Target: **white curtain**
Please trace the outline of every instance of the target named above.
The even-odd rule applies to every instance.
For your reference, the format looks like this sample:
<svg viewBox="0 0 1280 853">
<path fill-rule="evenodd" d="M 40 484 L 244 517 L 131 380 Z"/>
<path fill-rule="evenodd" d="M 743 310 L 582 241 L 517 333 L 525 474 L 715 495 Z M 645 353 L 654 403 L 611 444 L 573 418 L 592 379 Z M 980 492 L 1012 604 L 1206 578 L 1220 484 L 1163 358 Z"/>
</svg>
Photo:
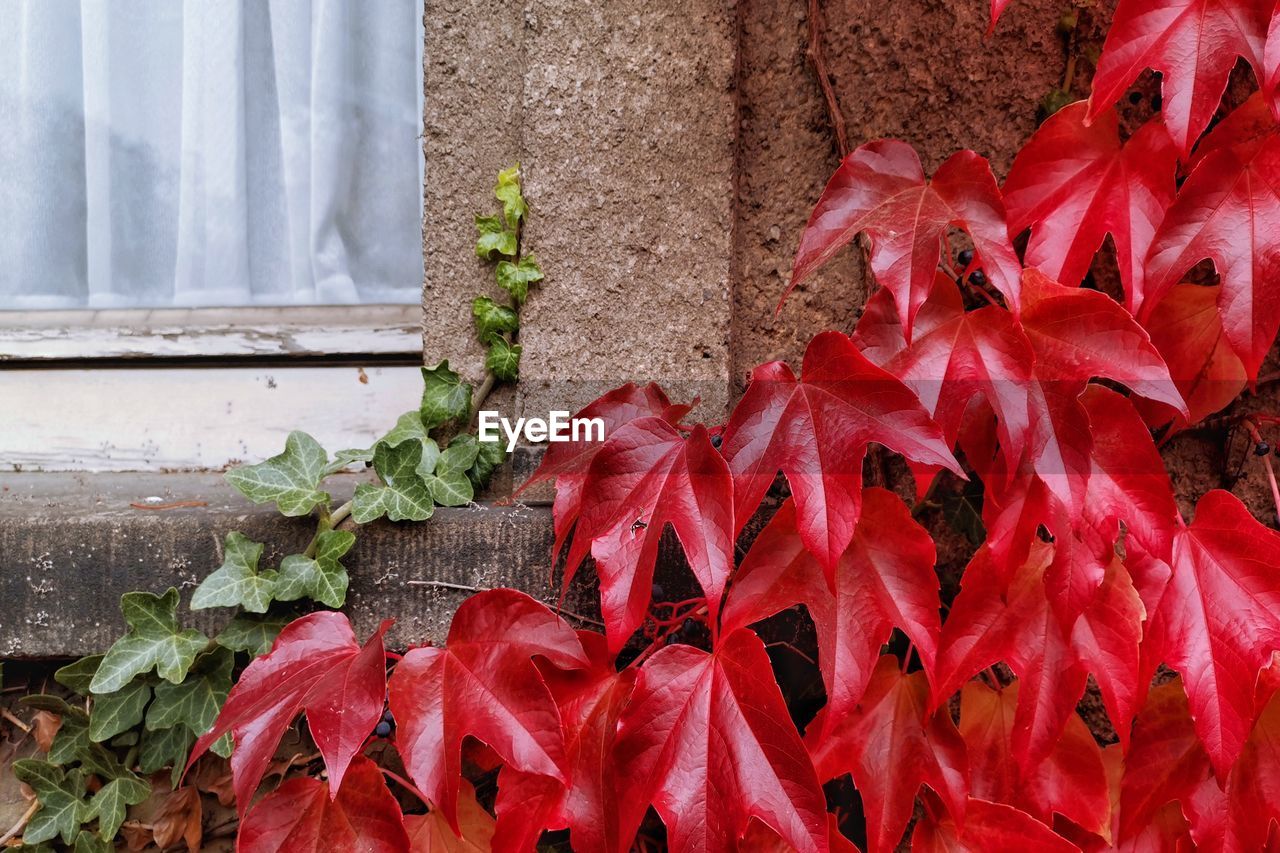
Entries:
<svg viewBox="0 0 1280 853">
<path fill-rule="evenodd" d="M 421 290 L 421 96 L 422 0 L 0 0 L 0 308 L 35 308 L 418 302 Z"/>
</svg>

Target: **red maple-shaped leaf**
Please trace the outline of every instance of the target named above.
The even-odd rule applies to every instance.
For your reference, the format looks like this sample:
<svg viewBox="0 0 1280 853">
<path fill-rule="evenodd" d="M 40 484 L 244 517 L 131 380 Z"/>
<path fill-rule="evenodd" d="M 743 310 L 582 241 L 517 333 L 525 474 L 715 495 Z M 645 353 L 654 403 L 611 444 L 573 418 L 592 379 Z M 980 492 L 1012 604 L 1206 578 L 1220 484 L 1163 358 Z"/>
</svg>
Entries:
<svg viewBox="0 0 1280 853">
<path fill-rule="evenodd" d="M 1236 111 L 1250 110 L 1245 119 L 1232 123 L 1235 113 L 1206 138 L 1203 148 L 1207 150 L 1185 181 L 1152 242 L 1147 263 L 1148 308 L 1152 307 L 1199 261 L 1210 259 L 1221 280 L 1218 302 L 1224 336 L 1253 379 L 1280 326 L 1280 298 L 1273 283 L 1280 271 L 1280 165 L 1280 135 L 1257 135 L 1253 109 L 1248 104 Z"/>
<path fill-rule="evenodd" d="M 867 822 L 867 840 L 869 853 L 894 850 L 902 837 L 921 786 L 929 785 L 941 798 L 951 816 L 964 819 L 967 769 L 964 745 L 946 709 L 930 712 L 930 688 L 922 673 L 902 674 L 897 658 L 886 655 L 879 660 L 862 701 L 851 712 L 829 722 L 822 718 L 829 712 L 825 708 L 811 727 L 808 742 L 820 779 L 828 780 L 849 772 L 860 793 Z"/>
<path fill-rule="evenodd" d="M 412 648 L 397 665 L 389 684 L 389 703 L 397 723 L 396 744 L 412 780 L 457 831 L 457 807 L 463 738 L 470 735 L 488 745 L 509 765 L 521 771 L 567 781 L 567 770 L 560 714 L 556 703 L 532 658 L 536 655 L 565 670 L 590 665 L 574 630 L 542 604 L 518 591 L 502 589 L 475 594 L 456 611 L 444 648 Z"/>
<path fill-rule="evenodd" d="M 894 627 L 901 628 L 911 639 L 928 674 L 933 671 L 940 631 L 938 580 L 934 571 L 935 547 L 927 531 L 914 521 L 907 506 L 892 491 L 871 487 L 863 491 L 862 510 L 853 539 L 834 570 L 834 587 L 821 565 L 804 547 L 797 529 L 794 502 L 787 500 L 754 542 L 738 572 L 723 615 L 724 631 L 746 626 L 802 602 L 815 623 L 818 639 L 818 658 L 828 696 L 826 721 L 836 722 L 857 705 Z"/>
<path fill-rule="evenodd" d="M 1087 273 L 1094 256 L 1108 234 L 1113 237 L 1126 294 L 1126 306 L 1133 314 L 1143 298 L 1145 260 L 1152 238 L 1174 196 L 1177 154 L 1161 122 L 1150 121 L 1123 145 L 1119 140 L 1119 116 L 1109 107 L 1091 124 L 1086 124 L 1087 103 L 1078 101 L 1050 116 L 1018 154 L 1003 187 L 1011 234 L 1032 228 L 1024 261 L 1064 285 L 1077 286 Z"/>
<path fill-rule="evenodd" d="M 704 426 L 695 426 L 687 438 L 663 418 L 647 417 L 630 422 L 617 430 L 595 456 L 583 485 L 584 498 L 565 573 L 573 572 L 589 550 L 595 559 L 600 581 L 602 609 L 610 648 L 616 653 L 643 621 L 649 608 L 654 567 L 663 530 L 670 523 L 704 592 L 711 619 L 715 620 L 723 590 L 734 565 L 734 487 L 726 461 L 712 444 Z"/>
<path fill-rule="evenodd" d="M 1133 80 L 1147 67 L 1161 74 L 1164 119 L 1176 146 L 1186 156 L 1220 104 L 1231 70 L 1240 56 L 1250 63 L 1261 80 L 1263 48 L 1274 3 L 1270 0 L 1122 0 L 1117 6 L 1093 80 L 1093 91 L 1090 101 L 1090 119 L 1095 119 L 1118 100 Z"/>
<path fill-rule="evenodd" d="M 1255 717 L 1255 688 L 1260 670 L 1271 661 L 1272 652 L 1280 647 L 1280 534 L 1260 524 L 1234 495 L 1217 489 L 1199 500 L 1193 524 L 1179 531 L 1173 545 L 1172 574 L 1154 611 L 1143 654 L 1152 661 L 1163 661 L 1182 675 L 1197 731 L 1220 778 L 1224 778 L 1242 749 Z"/>
<path fill-rule="evenodd" d="M 962 827 L 950 816 L 937 816 L 927 810 L 925 818 L 917 823 L 912 835 L 911 846 L 912 853 L 958 853 L 971 851 L 985 853 L 1079 853 L 1080 848 L 1056 833 L 1049 827 L 1022 811 L 1007 805 L 971 798 L 966 805 Z"/>
<path fill-rule="evenodd" d="M 1166 293 L 1144 322 L 1152 341 L 1164 359 L 1174 381 L 1187 404 L 1189 414 L 1186 418 L 1165 406 L 1141 401 L 1136 403 L 1150 424 L 1161 425 L 1173 419 L 1174 427 L 1179 429 L 1198 422 L 1221 410 L 1234 401 L 1247 383 L 1246 368 L 1227 342 L 1217 306 L 1221 293 L 1221 286 L 1199 286 L 1191 284 L 1178 284 Z"/>
<path fill-rule="evenodd" d="M 642 666 L 634 693 L 621 718 L 616 753 L 618 778 L 623 781 L 624 837 L 629 840 L 651 803 L 666 825 L 669 848 L 674 851 L 730 851 L 755 816 L 801 853 L 828 850 L 828 827 L 824 800 L 814 769 L 792 723 L 762 642 L 750 630 L 738 630 L 723 636 L 712 654 L 684 645 L 667 645 Z"/>
<path fill-rule="evenodd" d="M 976 398 L 985 400 L 994 415 L 1001 456 L 1009 469 L 1016 467 L 1022 455 L 1029 431 L 1028 390 L 1032 374 L 1033 355 L 1030 344 L 1011 313 L 993 305 L 966 313 L 959 289 L 950 277 L 938 271 L 931 292 L 918 313 L 912 342 L 908 344 L 889 292 L 878 290 L 868 301 L 852 339 L 866 357 L 908 385 L 941 428 L 950 448 L 954 446 Z M 926 490 L 935 468 L 913 464 L 919 492 Z"/>
<path fill-rule="evenodd" d="M 438 809 L 423 815 L 406 815 L 403 821 L 409 836 L 409 853 L 487 853 L 496 848 L 505 849 L 495 844 L 495 820 L 477 801 L 474 789 L 470 783 L 464 780 L 459 790 L 458 811 L 459 828 L 456 833 Z"/>
<path fill-rule="evenodd" d="M 495 846 L 499 849 L 530 849 L 543 830 L 568 828 L 573 847 L 584 850 L 623 850 L 631 839 L 621 837 L 619 783 L 612 757 L 619 718 L 633 690 L 636 669 L 617 672 L 603 636 L 582 630 L 578 634 L 591 665 L 587 668 L 565 671 L 550 667 L 543 668 L 544 676 L 559 708 L 565 735 L 566 766 L 571 783 L 567 786 L 551 777 L 536 776 L 506 767 L 500 772 L 497 804 L 498 824 Z"/>
<path fill-rule="evenodd" d="M 236 746 L 231 759 L 238 810 L 244 814 L 281 737 L 301 711 L 307 713 L 308 729 L 325 759 L 331 795 L 337 795 L 348 766 L 363 745 L 381 716 L 386 690 L 386 667 L 383 636 L 392 623 L 386 620 L 363 647 L 358 645 L 345 614 L 325 610 L 299 618 L 281 630 L 269 653 L 251 662 L 232 689 L 212 729 L 197 740 L 188 761 L 188 767 L 225 733 L 232 732 Z"/>
<path fill-rule="evenodd" d="M 964 572 L 961 589 L 944 624 L 938 663 L 938 696 L 947 696 L 985 667 L 1004 660 L 1020 679 L 1019 699 L 1012 737 L 1012 753 L 1024 768 L 1033 768 L 1053 750 L 1083 692 L 1089 671 L 1095 675 L 1117 731 L 1126 729 L 1138 701 L 1139 644 L 1143 607 L 1129 576 L 1116 557 L 1107 568 L 1094 600 L 1067 630 L 1049 605 L 1043 574 L 1053 559 L 1053 546 L 1038 542 L 1007 587 L 991 562 L 989 549 L 981 548 Z"/>
<path fill-rule="evenodd" d="M 605 442 L 593 440 L 592 434 L 583 434 L 575 438 L 570 434 L 569 440 L 549 443 L 539 466 L 528 480 L 515 491 L 514 498 L 536 484 L 551 479 L 555 480 L 554 525 L 556 539 L 552 557 L 558 556 L 579 515 L 582 501 L 582 488 L 592 460 Z M 643 417 L 661 417 L 676 425 L 689 411 L 689 406 L 672 404 L 659 386 L 653 382 L 641 388 L 629 383 L 605 394 L 576 413 L 574 419 L 598 419 L 603 423 L 605 439 L 624 424 Z"/>
<path fill-rule="evenodd" d="M 783 361 L 757 366 L 744 396 L 733 411 L 723 436 L 722 451 L 733 475 L 734 513 L 739 531 L 757 508 L 780 469 L 787 477 L 796 503 L 798 526 L 805 545 L 826 567 L 833 567 L 852 537 L 859 510 L 863 461 L 868 443 L 875 441 L 917 462 L 961 472 L 942 433 L 910 388 L 863 356 L 848 337 L 835 331 L 817 335 L 807 348 L 800 380 Z"/>
<path fill-rule="evenodd" d="M 1031 395 L 1031 433 L 1027 451 L 1035 471 L 1072 516 L 1082 516 L 1091 465 L 1090 456 L 1093 438 L 1086 415 L 1078 400 L 1092 377 L 1106 378 L 1122 384 L 1141 397 L 1168 405 L 1185 414 L 1187 408 L 1161 357 L 1146 333 L 1122 307 L 1100 292 L 1062 286 L 1035 270 L 1027 270 L 1023 280 L 1027 300 L 1022 323 L 1035 355 L 1035 380 Z"/>
<path fill-rule="evenodd" d="M 1000 191 L 986 159 L 971 151 L 961 151 L 949 158 L 928 181 L 915 150 L 908 144 L 895 140 L 880 140 L 863 145 L 847 156 L 828 182 L 801 236 L 788 291 L 806 278 L 859 233 L 868 232 L 872 242 L 870 264 L 879 282 L 892 293 L 909 340 L 917 312 L 929 294 L 940 257 L 942 241 L 949 226 L 963 227 L 973 240 L 978 265 L 1014 308 L 1018 305 L 1021 267 L 1010 243 Z"/>
<path fill-rule="evenodd" d="M 1020 684 L 1016 682 L 996 690 L 979 681 L 971 681 L 962 688 L 959 730 L 967 749 L 971 796 L 1016 807 L 1051 826 L 1054 813 L 1067 818 L 1088 832 L 1104 836 L 1110 833 L 1111 797 L 1101 751 L 1085 723 L 1073 713 L 1069 718 L 1062 734 L 1043 761 L 1031 768 L 1024 769 L 1013 757 L 1012 737 Z"/>
<path fill-rule="evenodd" d="M 1210 769 L 1208 757 L 1196 735 L 1181 680 L 1175 679 L 1150 689 L 1143 709 L 1136 718 L 1131 744 L 1124 759 L 1119 801 L 1118 841 L 1122 843 L 1145 833 L 1166 804 L 1189 798 L 1209 776 Z"/>
<path fill-rule="evenodd" d="M 359 756 L 350 765 L 336 797 L 331 799 L 325 783 L 315 778 L 303 776 L 287 780 L 257 803 L 240 825 L 236 849 L 242 853 L 326 853 L 337 850 L 362 851 L 369 853 L 403 853 L 410 848 L 400 809 L 395 797 L 388 789 L 377 765 L 369 759 Z"/>
</svg>

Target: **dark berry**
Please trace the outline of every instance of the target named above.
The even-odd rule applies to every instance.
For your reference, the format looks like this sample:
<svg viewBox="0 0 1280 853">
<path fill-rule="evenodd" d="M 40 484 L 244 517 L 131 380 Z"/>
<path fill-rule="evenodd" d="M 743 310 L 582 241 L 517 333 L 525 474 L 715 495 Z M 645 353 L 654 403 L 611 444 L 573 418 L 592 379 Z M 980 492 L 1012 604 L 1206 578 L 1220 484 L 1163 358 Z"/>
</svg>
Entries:
<svg viewBox="0 0 1280 853">
<path fill-rule="evenodd" d="M 721 447 L 722 438 L 721 434 L 716 434 L 711 436 L 710 440 L 713 446 L 718 449 Z"/>
<path fill-rule="evenodd" d="M 394 717 L 392 713 L 389 708 L 385 709 L 382 715 L 382 720 L 383 720 L 389 723 L 394 723 Z"/>
<path fill-rule="evenodd" d="M 384 720 L 376 725 L 374 732 L 375 736 L 382 738 L 386 738 L 390 736 L 392 731 L 392 724 Z"/>
<path fill-rule="evenodd" d="M 1128 99 L 1131 104 L 1136 105 L 1140 102 L 1142 98 L 1142 93 L 1134 91 L 1129 94 Z"/>
<path fill-rule="evenodd" d="M 987 282 L 986 276 L 982 270 L 975 270 L 970 275 L 970 282 L 974 285 L 980 287 L 985 286 Z"/>
<path fill-rule="evenodd" d="M 1152 97 L 1151 102 L 1151 107 L 1153 111 L 1160 111 L 1162 107 L 1162 96 L 1158 94 Z"/>
<path fill-rule="evenodd" d="M 1271 450 L 1270 445 L 1264 441 L 1259 441 L 1254 448 L 1255 455 L 1260 457 L 1268 455 Z"/>
<path fill-rule="evenodd" d="M 662 585 L 658 583 L 654 583 L 652 587 L 652 599 L 659 602 L 665 601 L 665 591 Z"/>
<path fill-rule="evenodd" d="M 963 249 L 957 255 L 957 263 L 962 267 L 967 267 L 972 261 L 974 254 L 972 250 L 968 249 Z"/>
</svg>

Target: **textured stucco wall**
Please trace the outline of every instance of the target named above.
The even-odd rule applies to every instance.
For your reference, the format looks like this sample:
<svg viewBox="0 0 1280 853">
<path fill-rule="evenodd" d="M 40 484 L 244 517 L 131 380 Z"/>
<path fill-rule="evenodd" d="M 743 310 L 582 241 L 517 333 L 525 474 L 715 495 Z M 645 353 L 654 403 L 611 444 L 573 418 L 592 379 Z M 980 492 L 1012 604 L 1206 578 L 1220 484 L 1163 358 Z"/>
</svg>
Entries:
<svg viewBox="0 0 1280 853">
<path fill-rule="evenodd" d="M 480 373 L 482 353 L 472 339 L 469 305 L 474 294 L 495 292 L 490 268 L 474 258 L 472 215 L 492 208 L 491 186 L 498 166 L 520 160 L 532 213 L 524 245 L 538 256 L 548 277 L 527 303 L 520 339 L 526 348 L 515 410 L 533 413 L 580 406 L 601 392 L 629 380 L 658 380 L 675 393 L 702 395 L 702 418 L 721 419 L 728 400 L 730 269 L 736 131 L 736 6 L 723 0 L 688 0 L 679 4 L 644 0 L 530 0 L 524 3 L 427 1 L 426 98 L 426 354 L 462 353 L 454 360 L 473 378 Z"/>
</svg>

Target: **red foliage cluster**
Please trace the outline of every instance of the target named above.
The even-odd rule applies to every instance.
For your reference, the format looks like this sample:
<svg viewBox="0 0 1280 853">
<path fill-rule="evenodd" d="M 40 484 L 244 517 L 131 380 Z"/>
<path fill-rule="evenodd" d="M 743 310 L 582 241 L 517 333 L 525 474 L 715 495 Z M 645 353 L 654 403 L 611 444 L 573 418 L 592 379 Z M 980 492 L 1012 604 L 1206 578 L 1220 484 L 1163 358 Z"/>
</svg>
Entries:
<svg viewBox="0 0 1280 853">
<path fill-rule="evenodd" d="M 657 386 L 613 390 L 581 414 L 606 419 L 607 442 L 552 444 L 534 481 L 555 479 L 556 554 L 567 545 L 566 582 L 590 554 L 598 574 L 605 635 L 575 631 L 542 604 L 510 590 L 479 593 L 459 609 L 445 647 L 411 649 L 386 678 L 380 633 L 361 648 L 341 615 L 321 612 L 298 620 L 247 670 L 196 756 L 227 731 L 234 732 L 236 789 L 245 810 L 283 728 L 302 710 L 327 763 L 332 802 L 314 780 L 289 781 L 248 812 L 241 849 L 277 850 L 346 832 L 370 850 L 432 849 L 452 831 L 499 849 L 530 849 L 544 830 L 568 828 L 575 850 L 626 851 L 650 808 L 663 820 L 671 850 L 844 849 L 821 784 L 849 773 L 862 799 L 869 851 L 893 851 L 913 817 L 914 850 L 1264 850 L 1280 817 L 1280 673 L 1280 537 L 1223 490 L 1202 496 L 1191 524 L 1181 517 L 1151 429 L 1180 430 L 1223 408 L 1256 374 L 1280 327 L 1280 133 L 1276 120 L 1280 38 L 1273 0 L 1121 0 L 1089 100 L 1055 113 L 1023 148 L 1002 188 L 981 156 L 961 151 L 928 179 L 909 145 L 878 140 L 853 151 L 828 184 L 799 243 L 793 286 L 861 232 L 870 237 L 870 264 L 880 285 L 851 335 L 826 331 L 812 340 L 798 376 L 781 361 L 760 366 L 725 426 L 684 425 L 690 406 L 672 404 Z M 862 484 L 863 460 L 873 442 L 905 457 L 923 494 L 941 471 L 982 482 L 986 535 L 944 620 L 932 538 L 895 493 Z M 799 604 L 814 622 L 826 706 L 799 732 L 753 624 Z M 386 694 L 399 728 L 394 741 L 413 786 L 432 811 L 402 826 L 395 800 L 362 752 Z M 702 595 L 674 607 L 651 601 L 659 539 L 669 524 L 683 548 Z M 1163 73 L 1164 112 L 1125 140 L 1112 104 L 1146 67 Z M 468 737 L 484 743 L 497 774 L 496 820 L 478 806 L 461 770 Z M 1237 56 L 1251 63 L 1263 89 L 1203 137 Z M 1113 239 L 1125 291 L 1123 303 L 1080 285 L 1107 234 Z M 739 562 L 734 544 L 781 472 L 791 493 Z M 1092 676 L 1120 742 L 1102 749 L 1075 710 Z M 707 625 L 708 649 L 670 640 L 668 626 L 691 616 Z M 958 226 L 972 239 L 971 257 L 957 276 L 947 235 Z M 1219 280 L 1211 285 L 1182 282 L 1190 269 L 1208 258 Z M 895 628 L 911 642 L 903 657 L 882 652 Z M 643 625 L 648 647 L 617 662 Z M 1010 238 L 1031 231 L 1021 260 Z"/>
</svg>

